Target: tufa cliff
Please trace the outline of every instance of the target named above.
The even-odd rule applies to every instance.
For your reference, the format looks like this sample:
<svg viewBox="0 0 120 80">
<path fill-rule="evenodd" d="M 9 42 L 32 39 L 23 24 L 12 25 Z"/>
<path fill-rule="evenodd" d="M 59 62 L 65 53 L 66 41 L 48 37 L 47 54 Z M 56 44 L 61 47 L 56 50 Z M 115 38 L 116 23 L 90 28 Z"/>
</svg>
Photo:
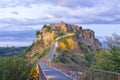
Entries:
<svg viewBox="0 0 120 80">
<path fill-rule="evenodd" d="M 88 56 L 91 55 L 89 56 L 93 57 L 92 55 L 96 53 L 97 50 L 101 49 L 101 45 L 98 39 L 95 38 L 95 32 L 89 29 L 84 29 L 80 26 L 75 25 L 73 24 L 69 24 L 62 22 L 59 23 L 57 23 L 53 24 L 53 23 L 49 25 L 43 25 L 43 28 L 41 30 L 36 32 L 36 39 L 32 46 L 29 47 L 27 54 L 28 57 L 31 57 L 35 59 L 36 61 L 36 58 L 38 59 L 46 55 L 50 52 L 49 51 L 54 41 L 57 40 L 56 48 L 53 61 L 65 63 L 75 64 L 78 65 L 83 66 L 87 64 L 88 68 L 90 65 L 90 61 Z M 69 34 L 75 34 L 71 36 L 69 36 L 67 35 L 71 35 Z M 62 37 L 66 35 L 68 37 Z M 87 61 L 85 60 L 88 59 Z M 35 57 L 36 55 L 37 57 Z"/>
<path fill-rule="evenodd" d="M 83 43 L 92 47 L 96 49 L 102 48 L 101 47 L 101 45 L 98 39 L 95 38 L 95 36 L 94 31 L 93 31 L 89 29 L 83 29 L 81 28 L 83 27 L 72 24 L 69 24 L 62 22 L 54 24 L 52 24 L 48 25 L 50 26 L 44 25 L 40 34 L 36 35 L 36 41 L 43 40 L 44 42 L 48 42 L 48 41 L 52 42 L 52 40 L 59 36 L 64 35 L 71 32 L 74 33 L 75 33 L 75 37 L 77 41 L 78 42 Z M 50 34 L 49 36 L 49 32 L 51 32 Z"/>
<path fill-rule="evenodd" d="M 64 40 L 59 40 L 59 45 L 64 45 L 64 47 L 67 46 L 65 47 L 70 47 L 72 46 L 72 51 L 73 50 L 75 49 L 75 51 L 78 51 L 80 53 L 85 53 L 81 51 L 82 49 L 81 50 L 78 48 L 81 43 L 91 47 L 92 49 L 97 50 L 95 49 L 100 49 L 101 47 L 101 45 L 98 39 L 95 38 L 95 36 L 94 31 L 93 31 L 89 29 L 83 29 L 81 28 L 83 27 L 72 24 L 69 24 L 62 22 L 59 23 L 47 25 L 44 25 L 41 31 L 37 31 L 36 34 L 36 38 L 35 42 L 36 41 L 33 46 L 31 50 L 30 49 L 29 54 L 33 54 L 32 55 L 36 53 L 41 53 L 45 48 L 49 48 L 51 46 L 55 39 L 61 36 L 65 35 L 69 33 L 74 33 L 75 35 L 69 38 L 67 39 L 69 40 L 62 39 Z M 65 41 L 67 44 L 68 45 L 63 44 Z M 72 45 L 70 44 L 73 44 L 73 45 Z M 73 46 L 74 45 L 74 49 Z M 69 49 L 71 48 L 67 48 Z"/>
</svg>

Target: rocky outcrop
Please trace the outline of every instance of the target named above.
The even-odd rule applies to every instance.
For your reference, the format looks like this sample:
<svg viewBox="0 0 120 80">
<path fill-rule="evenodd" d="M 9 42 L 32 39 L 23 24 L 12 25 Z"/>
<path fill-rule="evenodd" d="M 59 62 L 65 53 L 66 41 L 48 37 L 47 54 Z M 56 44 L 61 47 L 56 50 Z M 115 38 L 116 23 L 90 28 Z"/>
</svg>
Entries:
<svg viewBox="0 0 120 80">
<path fill-rule="evenodd" d="M 72 32 L 76 33 L 76 36 L 78 40 L 78 42 L 85 43 L 87 45 L 92 46 L 92 47 L 97 49 L 102 47 L 101 46 L 101 45 L 98 39 L 95 38 L 95 34 L 94 31 L 93 31 L 89 29 L 83 29 L 81 28 L 83 27 L 72 24 L 67 24 L 63 22 L 59 22 L 61 23 L 54 24 L 50 24 L 51 29 L 55 30 L 57 32 L 61 31 L 67 33 L 68 32 Z"/>
<path fill-rule="evenodd" d="M 76 32 L 76 30 L 80 27 L 78 26 L 77 26 L 73 24 L 74 25 L 70 24 L 67 24 L 63 22 L 59 22 L 61 23 L 54 24 L 50 24 L 50 27 L 56 31 L 71 32 Z"/>
<path fill-rule="evenodd" d="M 100 48 L 101 48 L 101 44 L 98 39 L 95 38 L 95 36 L 94 31 L 93 31 L 89 29 L 79 29 L 76 33 L 76 35 L 78 39 L 79 42 L 84 43 L 87 45 L 92 46 L 92 47 L 97 49 Z"/>
<path fill-rule="evenodd" d="M 94 31 L 93 31 L 90 29 L 83 29 L 81 28 L 83 27 L 72 24 L 67 24 L 63 22 L 59 22 L 61 23 L 51 24 L 49 24 L 51 25 L 46 27 L 46 24 L 44 28 L 43 26 L 42 32 L 38 35 L 36 35 L 36 41 L 41 40 L 43 40 L 45 43 L 45 45 L 48 45 L 47 42 L 49 43 L 53 40 L 54 40 L 56 34 L 57 36 L 57 33 L 62 32 L 66 33 L 70 32 L 74 32 L 76 35 L 75 36 L 78 42 L 83 43 L 97 49 L 102 47 L 101 46 L 101 45 L 98 39 L 95 38 L 95 34 Z M 49 29 L 52 31 L 48 31 L 48 27 Z"/>
</svg>

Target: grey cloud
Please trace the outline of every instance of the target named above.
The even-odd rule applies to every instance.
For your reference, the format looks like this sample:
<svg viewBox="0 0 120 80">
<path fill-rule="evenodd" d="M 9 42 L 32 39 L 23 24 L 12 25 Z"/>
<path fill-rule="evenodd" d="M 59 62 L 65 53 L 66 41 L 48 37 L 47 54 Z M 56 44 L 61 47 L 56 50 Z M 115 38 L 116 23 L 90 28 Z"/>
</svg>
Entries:
<svg viewBox="0 0 120 80">
<path fill-rule="evenodd" d="M 3 24 L 8 24 L 12 26 L 34 26 L 42 24 L 48 24 L 50 23 L 62 21 L 74 23 L 73 22 L 76 24 L 77 23 L 81 23 L 85 24 L 89 23 L 93 24 L 98 23 L 119 23 L 120 21 L 119 22 L 120 17 L 115 17 L 119 15 L 120 15 L 120 9 L 119 11 L 120 6 L 117 4 L 120 4 L 119 0 L 108 0 L 110 1 L 104 0 L 73 0 L 31 0 L 27 1 L 23 0 L 15 0 L 15 1 L 13 4 L 12 2 L 12 0 L 10 2 L 11 4 L 6 3 L 6 2 L 2 1 L 7 5 L 8 4 L 8 6 L 11 5 L 17 6 L 21 5 L 26 6 L 30 6 L 32 4 L 40 5 L 41 4 L 45 5 L 50 4 L 52 7 L 49 8 L 44 10 L 45 13 L 47 13 L 53 17 L 49 18 L 51 17 L 47 17 L 39 18 L 39 17 L 35 19 L 19 19 L 9 18 L 0 20 L 0 23 Z M 11 12 L 14 14 L 19 14 L 16 12 Z M 59 8 L 56 8 L 60 6 L 61 6 L 59 10 Z M 112 19 L 113 20 L 108 20 L 108 19 Z M 1 2 L 0 4 L 2 4 Z"/>
<path fill-rule="evenodd" d="M 0 20 L 0 24 L 3 24 L 1 25 L 5 27 L 2 28 L 6 29 L 10 29 L 9 28 L 14 30 L 14 28 L 18 29 L 27 30 L 25 29 L 30 30 L 32 30 L 34 26 L 42 25 L 45 24 L 56 23 L 62 21 L 64 21 L 68 23 L 79 24 L 103 24 L 116 23 L 116 24 L 120 23 L 120 17 L 114 17 L 114 13 L 113 16 L 111 15 L 106 16 L 108 15 L 103 16 L 105 15 L 88 16 L 84 16 L 78 15 L 69 14 L 69 11 L 68 14 L 60 13 L 56 15 L 55 12 L 52 14 L 50 14 L 54 17 L 53 18 L 49 18 L 45 17 L 47 18 L 44 18 L 40 19 L 42 18 L 32 19 L 18 19 L 10 18 L 2 20 Z M 33 26 L 31 27 L 28 26 Z"/>
<path fill-rule="evenodd" d="M 0 22 L 2 24 L 10 24 L 8 26 L 12 25 L 23 26 L 28 26 L 35 25 L 39 25 L 39 20 L 35 19 L 37 20 L 33 19 L 19 19 L 11 18 L 7 18 L 5 19 L 1 19 Z"/>
<path fill-rule="evenodd" d="M 36 0 L 37 3 L 42 4 L 50 4 L 59 6 L 64 7 L 74 8 L 79 7 L 93 7 L 100 6 L 104 6 L 109 7 L 107 6 L 115 7 L 119 7 L 120 3 L 119 0 L 108 0 L 110 1 L 104 0 Z"/>
<path fill-rule="evenodd" d="M 20 13 L 13 11 L 10 13 L 17 15 Z"/>
<path fill-rule="evenodd" d="M 66 7 L 71 7 L 71 8 L 79 6 L 87 7 L 85 6 L 90 7 L 91 7 L 95 5 L 96 2 L 97 4 L 97 1 L 93 0 L 40 0 L 40 3 L 49 3 L 55 5 Z"/>
<path fill-rule="evenodd" d="M 29 31 L 28 30 L 26 31 L 1 31 L 0 34 L 0 41 L 33 41 L 35 38 L 35 32 L 37 31 L 33 30 Z"/>
<path fill-rule="evenodd" d="M 54 22 L 56 18 L 52 20 L 53 19 L 48 18 L 44 18 L 40 19 L 42 18 L 32 19 L 18 19 L 12 18 L 8 18 L 6 19 L 1 19 L 0 21 L 0 25 L 1 23 L 4 27 L 4 25 L 7 27 L 13 26 L 17 27 L 21 27 L 34 26 L 45 24 L 48 24 L 52 22 L 53 23 Z"/>
<path fill-rule="evenodd" d="M 11 0 L 9 1 L 1 1 L 0 3 L 0 7 L 4 7 L 3 8 L 7 7 L 11 7 L 22 6 L 31 7 L 31 4 L 49 4 L 61 6 L 66 7 L 74 8 L 79 6 L 84 7 L 92 7 L 98 5 L 104 5 L 104 3 L 109 3 L 107 4 L 111 3 L 109 4 L 113 3 L 114 4 L 115 3 L 116 5 L 116 1 L 118 5 L 119 4 L 119 0 L 108 0 L 110 1 L 104 0 Z"/>
<path fill-rule="evenodd" d="M 0 4 L 1 9 L 2 8 L 11 7 L 22 6 L 31 7 L 31 4 L 33 4 L 37 2 L 34 0 L 28 0 L 30 1 L 24 0 L 11 0 L 9 1 L 1 1 Z"/>
<path fill-rule="evenodd" d="M 61 6 L 72 7 L 76 7 L 80 6 L 85 7 L 91 7 L 95 6 L 94 1 L 95 0 L 66 0 L 68 1 L 64 4 L 61 4 Z"/>
</svg>

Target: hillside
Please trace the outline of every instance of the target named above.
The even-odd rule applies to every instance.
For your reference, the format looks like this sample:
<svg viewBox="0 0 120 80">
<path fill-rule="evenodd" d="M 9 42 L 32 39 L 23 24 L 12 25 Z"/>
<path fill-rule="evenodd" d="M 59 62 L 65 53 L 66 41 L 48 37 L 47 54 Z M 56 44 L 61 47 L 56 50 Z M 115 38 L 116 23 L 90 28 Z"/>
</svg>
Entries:
<svg viewBox="0 0 120 80">
<path fill-rule="evenodd" d="M 27 47 L 0 47 L 0 56 L 15 55 L 18 55 L 24 52 Z"/>
<path fill-rule="evenodd" d="M 95 54 L 97 50 L 101 49 L 101 45 L 98 39 L 95 38 L 95 36 L 94 31 L 93 31 L 89 29 L 82 29 L 82 27 L 80 26 L 75 25 L 71 24 L 63 23 L 65 22 L 61 22 L 59 23 L 47 25 L 44 25 L 41 31 L 37 31 L 36 34 L 36 39 L 34 44 L 33 42 L 33 44 L 28 51 L 27 54 L 28 57 L 33 57 L 37 55 L 43 55 L 42 52 L 46 50 L 49 50 L 51 47 L 54 41 L 57 40 L 56 50 L 55 52 L 53 61 L 58 62 L 60 62 L 68 64 L 68 63 L 71 64 L 75 64 L 81 66 L 81 65 L 84 66 L 88 66 L 89 68 L 90 64 L 89 60 L 83 59 L 85 57 L 89 55 L 91 55 Z M 73 33 L 74 33 L 74 35 L 66 37 L 64 37 L 65 35 L 69 34 Z M 59 39 L 58 38 L 60 37 L 63 36 L 63 38 Z"/>
</svg>

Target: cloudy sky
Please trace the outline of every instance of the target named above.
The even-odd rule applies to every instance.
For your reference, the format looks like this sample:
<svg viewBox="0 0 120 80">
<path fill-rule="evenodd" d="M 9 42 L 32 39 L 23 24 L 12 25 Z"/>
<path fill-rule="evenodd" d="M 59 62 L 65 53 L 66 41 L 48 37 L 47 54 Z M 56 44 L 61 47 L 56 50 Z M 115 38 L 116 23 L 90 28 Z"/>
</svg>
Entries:
<svg viewBox="0 0 120 80">
<path fill-rule="evenodd" d="M 96 36 L 107 36 L 112 34 L 113 33 L 118 33 L 119 35 L 120 27 L 120 1 L 118 0 L 0 0 L 0 46 L 12 45 L 17 46 L 22 46 L 31 44 L 35 38 L 35 32 L 36 30 L 40 30 L 43 24 L 56 23 L 62 21 L 66 22 L 67 23 L 82 25 L 84 28 L 88 28 L 92 29 L 96 32 Z"/>
</svg>

